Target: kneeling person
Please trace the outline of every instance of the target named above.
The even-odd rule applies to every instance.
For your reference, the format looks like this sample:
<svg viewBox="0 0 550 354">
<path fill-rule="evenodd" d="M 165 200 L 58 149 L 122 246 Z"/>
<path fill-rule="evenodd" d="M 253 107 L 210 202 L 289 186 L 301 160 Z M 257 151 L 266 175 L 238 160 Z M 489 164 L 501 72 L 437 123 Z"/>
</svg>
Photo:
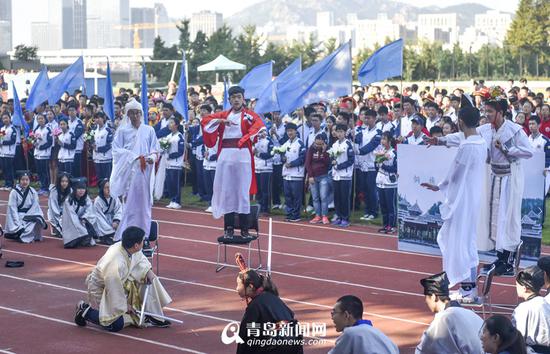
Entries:
<svg viewBox="0 0 550 354">
<path fill-rule="evenodd" d="M 143 230 L 137 227 L 129 227 L 122 234 L 122 240 L 109 247 L 106 253 L 99 261 L 86 280 L 88 291 L 88 304 L 81 300 L 76 307 L 75 323 L 80 326 L 85 326 L 87 322 L 96 324 L 111 332 L 117 332 L 130 325 L 139 326 L 139 318 L 136 309 L 142 309 L 142 299 L 146 284 L 150 284 L 151 288 L 146 301 L 145 312 L 162 316 L 163 314 L 162 308 L 172 301 L 155 274 L 150 263 L 141 251 L 145 234 Z M 166 327 L 171 324 L 168 320 L 160 320 L 152 316 L 146 315 L 145 320 L 146 326 Z"/>
<path fill-rule="evenodd" d="M 41 233 L 43 229 L 47 229 L 47 225 L 44 219 L 42 211 L 39 204 L 39 198 L 37 193 L 30 185 L 30 171 L 17 171 L 19 182 L 11 191 L 9 197 L 6 217 L 5 236 L 7 239 L 11 239 L 19 241 L 23 243 L 30 243 L 34 241 L 42 241 Z"/>
<path fill-rule="evenodd" d="M 92 202 L 87 192 L 86 182 L 86 178 L 79 178 L 71 180 L 73 187 L 71 194 L 64 202 L 62 218 L 62 235 L 64 244 L 64 248 L 75 248 L 81 246 L 95 246 L 95 240 L 96 234 L 93 225 L 95 221 L 95 215 Z"/>
<path fill-rule="evenodd" d="M 122 204 L 119 198 L 110 197 L 110 184 L 108 179 L 104 179 L 99 182 L 99 195 L 95 198 L 93 206 L 94 206 L 95 217 L 94 228 L 98 238 L 98 242 L 102 244 L 111 245 L 114 243 L 113 238 L 120 221 L 122 214 Z"/>
</svg>

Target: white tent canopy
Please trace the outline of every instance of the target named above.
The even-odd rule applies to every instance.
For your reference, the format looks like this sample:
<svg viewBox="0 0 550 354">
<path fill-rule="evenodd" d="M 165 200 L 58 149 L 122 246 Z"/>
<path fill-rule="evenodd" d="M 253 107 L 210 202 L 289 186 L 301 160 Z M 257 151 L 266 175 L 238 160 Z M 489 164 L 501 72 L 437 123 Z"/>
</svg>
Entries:
<svg viewBox="0 0 550 354">
<path fill-rule="evenodd" d="M 200 72 L 207 71 L 213 71 L 236 70 L 246 70 L 246 65 L 235 62 L 220 54 L 217 58 L 210 62 L 199 66 L 197 70 Z"/>
</svg>

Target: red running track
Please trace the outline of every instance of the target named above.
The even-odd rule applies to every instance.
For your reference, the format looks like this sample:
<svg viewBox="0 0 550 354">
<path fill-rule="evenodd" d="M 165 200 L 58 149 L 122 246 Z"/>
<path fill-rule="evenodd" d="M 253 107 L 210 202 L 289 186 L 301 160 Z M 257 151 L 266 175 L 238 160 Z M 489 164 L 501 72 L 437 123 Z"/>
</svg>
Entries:
<svg viewBox="0 0 550 354">
<path fill-rule="evenodd" d="M 179 352 L 202 353 L 234 353 L 236 345 L 224 345 L 219 338 L 223 328 L 232 321 L 240 322 L 245 306 L 235 292 L 237 268 L 233 266 L 215 274 L 216 239 L 222 232 L 221 222 L 198 210 L 170 210 L 158 205 L 153 208 L 153 217 L 160 222 L 160 278 L 174 300 L 167 310 L 167 315 L 184 321 L 184 325 L 175 325 L 167 329 L 145 329 L 127 328 L 117 334 L 108 333 L 91 326 L 79 328 L 73 324 L 74 305 L 85 296 L 84 278 L 106 250 L 104 246 L 73 250 L 63 250 L 61 240 L 47 236 L 44 242 L 26 245 L 8 241 L 4 242 L 4 259 L 25 260 L 25 267 L 17 269 L 0 268 L 0 353 L 86 353 L 131 351 L 135 353 L 166 353 Z M 440 257 L 397 251 L 397 237 L 377 234 L 371 226 L 354 226 L 345 230 L 322 226 L 313 226 L 306 223 L 290 224 L 277 219 L 273 224 L 272 276 L 284 300 L 294 311 L 301 322 L 328 324 L 325 342 L 305 346 L 305 353 L 326 353 L 337 338 L 330 316 L 330 311 L 337 297 L 347 294 L 358 295 L 365 303 L 365 316 L 399 345 L 402 353 L 412 353 L 422 333 L 433 317 L 423 303 L 419 278 L 440 271 Z M 493 289 L 493 302 L 515 303 L 515 288 L 511 280 L 498 280 Z M 267 258 L 267 218 L 260 222 L 263 264 Z M 5 218 L 7 192 L 0 192 L 0 219 Z M 228 254 L 231 261 L 236 250 L 243 252 L 244 248 L 229 248 Z M 41 203 L 44 207 L 48 202 L 42 197 Z M 253 265 L 258 260 L 253 252 Z"/>
</svg>

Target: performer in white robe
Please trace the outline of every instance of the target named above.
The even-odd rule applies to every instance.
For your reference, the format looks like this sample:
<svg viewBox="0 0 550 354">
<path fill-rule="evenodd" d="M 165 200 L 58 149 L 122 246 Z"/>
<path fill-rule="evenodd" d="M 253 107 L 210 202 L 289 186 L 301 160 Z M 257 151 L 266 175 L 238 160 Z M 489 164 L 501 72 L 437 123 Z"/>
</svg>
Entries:
<svg viewBox="0 0 550 354">
<path fill-rule="evenodd" d="M 121 239 L 122 231 L 131 226 L 137 226 L 146 232 L 146 241 L 149 236 L 151 220 L 151 211 L 153 203 L 154 177 L 154 165 L 160 152 L 160 147 L 154 129 L 143 123 L 142 105 L 132 98 L 125 106 L 126 115 L 129 119 L 122 123 L 116 132 L 112 147 L 113 163 L 113 168 L 110 179 L 111 196 L 115 198 L 122 198 L 125 205 L 130 205 L 130 208 L 123 208 L 121 221 L 113 240 L 117 241 Z"/>
<path fill-rule="evenodd" d="M 248 215 L 250 211 L 250 195 L 256 194 L 256 187 L 254 161 L 252 151 L 252 143 L 258 132 L 264 125 L 260 117 L 254 112 L 244 107 L 244 89 L 238 86 L 233 86 L 228 90 L 231 106 L 230 110 L 220 112 L 204 117 L 201 121 L 204 143 L 208 148 L 218 144 L 218 157 L 216 171 L 213 184 L 212 211 L 214 218 L 224 217 L 224 228 L 226 237 L 233 237 L 235 222 L 235 214 L 239 214 L 239 224 L 242 237 L 249 237 L 248 226 Z"/>
<path fill-rule="evenodd" d="M 473 311 L 462 308 L 456 301 L 450 301 L 448 288 L 449 282 L 445 272 L 443 272 L 421 280 L 420 282 L 424 289 L 425 300 L 428 307 L 431 311 L 435 313 L 434 319 L 428 328 L 423 334 L 420 342 L 416 349 L 415 354 L 463 354 L 482 353 L 482 348 L 479 333 L 483 325 L 483 320 L 476 314 Z"/>
<path fill-rule="evenodd" d="M 546 353 L 550 352 L 550 304 L 544 297 L 540 296 L 540 290 L 544 284 L 544 272 L 537 266 L 530 266 L 519 272 L 516 277 L 516 288 L 518 296 L 526 301 L 519 304 L 514 311 L 512 315 L 512 322 L 514 325 L 523 336 L 527 345 L 531 347 L 536 353 Z"/>
<path fill-rule="evenodd" d="M 86 184 L 86 178 L 79 178 L 72 181 L 72 193 L 65 201 L 63 206 L 62 223 L 61 222 L 64 248 L 75 248 L 81 246 L 86 247 L 95 245 L 94 239 L 96 236 L 93 226 L 95 219 L 95 215 L 92 202 L 87 193 Z"/>
<path fill-rule="evenodd" d="M 494 275 L 513 274 L 515 252 L 521 238 L 521 208 L 524 185 L 524 175 L 521 160 L 531 158 L 533 150 L 522 127 L 508 120 L 504 117 L 507 107 L 507 100 L 498 100 L 485 103 L 485 112 L 490 122 L 477 128 L 478 133 L 485 139 L 489 150 L 488 160 L 492 171 L 490 180 L 488 205 L 481 208 L 489 210 L 488 220 L 485 224 L 487 233 L 497 252 L 497 260 L 491 264 L 484 267 L 485 271 L 495 267 Z M 431 138 L 430 143 L 435 143 L 451 146 L 458 146 L 464 137 L 461 132 L 438 138 Z"/>
<path fill-rule="evenodd" d="M 460 293 L 462 298 L 466 297 L 470 300 L 475 300 L 476 293 L 475 289 L 476 285 L 477 267 L 479 262 L 477 250 L 477 222 L 481 201 L 481 196 L 476 185 L 485 178 L 485 163 L 487 151 L 486 141 L 476 131 L 480 116 L 479 109 L 472 107 L 464 107 L 459 112 L 459 126 L 465 137 L 461 142 L 455 158 L 445 179 L 436 186 L 425 182 L 421 185 L 433 191 L 442 191 L 445 196 L 444 202 L 440 207 L 441 216 L 444 222 L 438 234 L 437 241 L 442 254 L 443 269 L 447 274 L 451 287 L 462 281 Z"/>
<path fill-rule="evenodd" d="M 150 263 L 141 251 L 144 238 L 144 231 L 136 227 L 130 227 L 123 232 L 121 241 L 111 246 L 86 278 L 86 283 L 88 290 L 88 303 L 82 301 L 77 305 L 75 323 L 80 326 L 85 326 L 87 321 L 101 326 L 108 331 L 116 332 L 129 325 L 139 326 L 139 317 L 135 310 L 141 310 L 145 289 L 145 284 L 150 284 L 144 312 L 163 316 L 162 308 L 173 301 L 152 271 L 152 267 Z M 145 319 L 145 326 L 166 327 L 170 325 L 169 321 L 160 319 L 147 315 Z"/>
<path fill-rule="evenodd" d="M 99 182 L 99 194 L 94 201 L 94 205 L 95 221 L 93 225 L 98 237 L 98 243 L 110 245 L 113 244 L 113 239 L 115 232 L 119 225 L 122 214 L 122 204 L 118 198 L 111 197 L 110 192 L 109 179 L 104 179 Z"/>
<path fill-rule="evenodd" d="M 11 239 L 19 241 L 23 243 L 29 243 L 42 240 L 42 230 L 47 228 L 47 224 L 44 219 L 42 210 L 39 204 L 39 198 L 37 193 L 30 185 L 30 171 L 17 171 L 19 182 L 11 191 L 9 197 L 6 216 L 5 231 L 4 235 L 6 239 Z"/>
<path fill-rule="evenodd" d="M 63 211 L 63 205 L 66 198 L 71 194 L 70 179 L 69 174 L 61 171 L 57 178 L 56 184 L 51 186 L 48 201 L 48 209 L 47 213 L 48 221 L 52 227 L 52 236 L 61 238 L 62 230 L 61 222 Z"/>
</svg>

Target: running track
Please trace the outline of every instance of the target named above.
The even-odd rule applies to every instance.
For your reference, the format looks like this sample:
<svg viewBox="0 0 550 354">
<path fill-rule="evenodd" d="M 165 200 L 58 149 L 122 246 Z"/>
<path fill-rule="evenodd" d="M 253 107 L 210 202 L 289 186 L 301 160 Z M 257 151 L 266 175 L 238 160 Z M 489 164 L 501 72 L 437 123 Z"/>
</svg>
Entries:
<svg viewBox="0 0 550 354">
<path fill-rule="evenodd" d="M 165 311 L 167 315 L 184 321 L 184 325 L 174 325 L 168 329 L 145 329 L 127 328 L 116 335 L 92 327 L 80 328 L 73 324 L 74 305 L 85 296 L 84 278 L 107 248 L 100 245 L 87 249 L 64 250 L 60 239 L 50 238 L 48 230 L 44 242 L 26 245 L 4 240 L 4 260 L 23 260 L 26 266 L 18 269 L 0 268 L 0 353 L 95 353 L 99 352 L 166 353 L 235 353 L 235 345 L 223 345 L 220 339 L 222 329 L 231 321 L 240 322 L 245 306 L 235 292 L 237 268 L 233 266 L 215 274 L 216 239 L 222 232 L 221 222 L 199 210 L 169 210 L 158 204 L 153 209 L 153 217 L 160 222 L 160 278 L 174 300 Z M 292 308 L 301 322 L 327 323 L 326 343 L 305 346 L 305 353 L 327 353 L 337 337 L 330 316 L 330 311 L 337 297 L 347 294 L 357 295 L 365 302 L 365 316 L 399 345 L 402 353 L 411 353 L 432 318 L 424 303 L 419 279 L 440 270 L 440 257 L 397 251 L 397 237 L 377 234 L 374 227 L 354 226 L 344 230 L 304 223 L 290 224 L 276 218 L 273 223 L 272 276 L 284 301 Z M 513 280 L 499 279 L 492 289 L 493 301 L 511 303 L 516 301 Z M 260 219 L 263 264 L 267 260 L 267 219 Z M 7 192 L 0 192 L 0 220 L 5 221 Z M 228 254 L 230 261 L 237 250 L 230 247 Z M 42 196 L 41 203 L 46 214 L 47 199 Z M 257 262 L 254 252 L 252 262 Z M 547 254 L 549 247 L 542 249 Z"/>
</svg>

